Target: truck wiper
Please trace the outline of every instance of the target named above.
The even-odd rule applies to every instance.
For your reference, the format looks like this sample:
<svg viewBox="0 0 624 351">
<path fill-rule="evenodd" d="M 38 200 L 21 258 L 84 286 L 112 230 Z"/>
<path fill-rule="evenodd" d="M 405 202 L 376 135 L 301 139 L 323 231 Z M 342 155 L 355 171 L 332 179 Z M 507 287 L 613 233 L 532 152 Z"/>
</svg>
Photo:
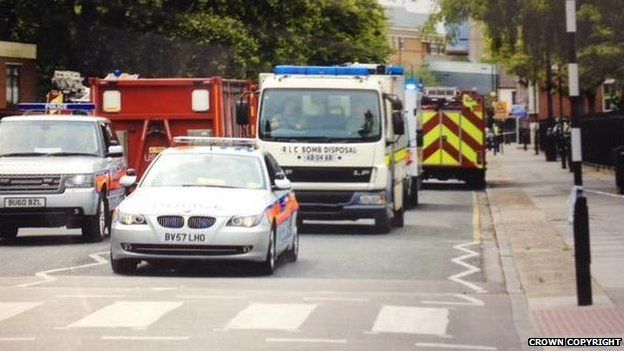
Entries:
<svg viewBox="0 0 624 351">
<path fill-rule="evenodd" d="M 0 154 L 0 157 L 10 157 L 29 156 L 44 156 L 48 155 L 47 153 L 35 152 L 22 152 L 18 153 L 12 153 Z"/>
</svg>

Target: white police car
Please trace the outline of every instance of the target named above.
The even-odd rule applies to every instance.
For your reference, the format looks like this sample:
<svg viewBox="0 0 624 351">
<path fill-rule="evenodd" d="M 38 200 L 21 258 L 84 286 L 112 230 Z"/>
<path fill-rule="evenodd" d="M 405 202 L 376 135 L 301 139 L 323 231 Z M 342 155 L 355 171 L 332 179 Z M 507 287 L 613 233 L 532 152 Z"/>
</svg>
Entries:
<svg viewBox="0 0 624 351">
<path fill-rule="evenodd" d="M 255 148 L 255 140 L 246 139 L 176 137 L 175 142 L 182 145 L 172 147 L 164 151 L 153 161 L 134 192 L 122 202 L 114 214 L 111 238 L 111 266 L 115 273 L 132 273 L 141 260 L 174 260 L 179 259 L 256 261 L 266 274 L 272 274 L 278 257 L 282 253 L 288 253 L 292 261 L 297 259 L 299 244 L 297 225 L 298 204 L 290 183 L 272 156 Z M 121 178 L 121 184 L 127 187 L 135 183 L 136 177 L 126 176 Z"/>
</svg>

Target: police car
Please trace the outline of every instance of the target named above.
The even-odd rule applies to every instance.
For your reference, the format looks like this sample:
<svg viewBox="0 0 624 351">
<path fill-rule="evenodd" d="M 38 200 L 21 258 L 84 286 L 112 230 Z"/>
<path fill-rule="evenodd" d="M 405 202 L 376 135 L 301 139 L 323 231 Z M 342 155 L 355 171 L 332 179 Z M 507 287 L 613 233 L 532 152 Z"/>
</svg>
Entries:
<svg viewBox="0 0 624 351">
<path fill-rule="evenodd" d="M 177 137 L 173 139 L 177 145 L 160 153 L 147 170 L 134 192 L 121 203 L 114 213 L 111 238 L 111 263 L 113 272 L 124 274 L 133 273 L 140 261 L 177 260 L 231 260 L 256 262 L 266 274 L 273 274 L 278 256 L 286 252 L 292 262 L 297 259 L 299 244 L 297 225 L 298 204 L 290 183 L 273 157 L 269 154 L 257 149 L 254 140 L 229 138 Z M 127 187 L 132 186 L 136 180 L 136 176 L 124 176 L 119 183 Z"/>
</svg>

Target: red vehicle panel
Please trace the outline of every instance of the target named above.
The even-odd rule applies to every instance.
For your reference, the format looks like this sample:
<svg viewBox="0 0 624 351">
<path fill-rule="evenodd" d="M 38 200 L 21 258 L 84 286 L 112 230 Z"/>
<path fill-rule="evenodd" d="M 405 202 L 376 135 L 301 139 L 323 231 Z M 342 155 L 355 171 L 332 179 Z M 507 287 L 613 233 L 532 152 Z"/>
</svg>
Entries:
<svg viewBox="0 0 624 351">
<path fill-rule="evenodd" d="M 236 125 L 236 101 L 243 98 L 250 102 L 252 116 L 256 116 L 257 102 L 254 94 L 250 94 L 254 87 L 251 81 L 223 79 L 219 77 L 211 78 L 184 78 L 162 79 L 143 78 L 133 79 L 105 79 L 91 78 L 90 82 L 92 99 L 96 106 L 94 114 L 109 118 L 113 123 L 125 148 L 129 167 L 135 169 L 140 177 L 153 158 L 161 151 L 172 144 L 173 137 L 182 135 L 232 137 L 249 137 L 255 134 L 253 117 L 247 125 Z"/>
</svg>

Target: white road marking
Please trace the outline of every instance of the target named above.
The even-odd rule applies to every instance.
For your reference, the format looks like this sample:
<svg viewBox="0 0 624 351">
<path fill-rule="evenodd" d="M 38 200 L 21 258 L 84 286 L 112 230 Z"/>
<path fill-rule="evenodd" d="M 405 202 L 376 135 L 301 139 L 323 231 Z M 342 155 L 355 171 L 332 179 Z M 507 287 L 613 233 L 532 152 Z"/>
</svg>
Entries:
<svg viewBox="0 0 624 351">
<path fill-rule="evenodd" d="M 267 338 L 265 342 L 284 343 L 318 343 L 341 344 L 346 344 L 348 341 L 345 339 L 325 339 L 303 338 Z"/>
<path fill-rule="evenodd" d="M 7 319 L 22 313 L 38 306 L 42 304 L 42 302 L 0 302 L 0 321 Z"/>
<path fill-rule="evenodd" d="M 303 297 L 304 302 L 305 301 L 333 301 L 354 302 L 368 302 L 371 300 L 367 298 L 351 298 L 343 297 L 345 298 L 339 297 Z"/>
<path fill-rule="evenodd" d="M 449 277 L 448 279 L 455 282 L 459 283 L 473 290 L 478 293 L 486 293 L 488 291 L 471 282 L 461 279 L 464 277 L 481 271 L 480 268 L 465 262 L 463 260 L 471 258 L 480 255 L 476 252 L 467 248 L 469 246 L 479 244 L 479 242 L 467 242 L 469 243 L 459 244 L 452 247 L 467 253 L 466 254 L 452 259 L 452 262 L 466 268 L 466 270 L 462 272 Z"/>
<path fill-rule="evenodd" d="M 411 307 L 412 306 L 394 306 L 384 305 L 378 314 L 375 320 L 372 328 L 372 332 L 398 333 L 425 334 L 442 336 L 446 335 L 449 319 L 449 310 L 445 308 Z"/>
<path fill-rule="evenodd" d="M 67 294 L 65 295 L 56 295 L 53 297 L 58 298 L 123 298 L 126 296 L 124 295 L 117 295 L 97 294 Z"/>
<path fill-rule="evenodd" d="M 450 295 L 464 301 L 459 302 L 457 301 L 440 301 L 424 300 L 419 302 L 426 304 L 451 305 L 449 306 L 479 306 L 481 307 L 485 305 L 483 301 L 477 298 L 468 295 L 462 294 L 452 294 Z"/>
<path fill-rule="evenodd" d="M 0 342 L 4 342 L 21 341 L 31 341 L 35 340 L 35 337 L 0 337 Z"/>
<path fill-rule="evenodd" d="M 187 336 L 102 336 L 100 340 L 121 340 L 126 341 L 130 340 L 149 341 L 185 341 L 191 339 Z"/>
<path fill-rule="evenodd" d="M 249 299 L 245 296 L 225 295 L 176 295 L 177 298 L 190 299 L 221 299 L 240 300 L 245 300 Z"/>
<path fill-rule="evenodd" d="M 97 262 L 82 265 L 67 267 L 59 268 L 48 270 L 43 271 L 35 273 L 36 277 L 43 279 L 44 280 L 22 284 L 15 286 L 19 288 L 29 287 L 41 284 L 52 282 L 59 279 L 49 274 L 67 271 L 101 265 L 109 262 L 99 255 L 105 254 L 109 254 L 109 251 L 96 252 L 88 256 Z"/>
<path fill-rule="evenodd" d="M 416 347 L 431 348 L 441 348 L 459 350 L 457 349 L 476 350 L 498 350 L 494 347 L 486 346 L 471 345 L 453 344 L 431 343 L 416 343 Z"/>
<path fill-rule="evenodd" d="M 316 304 L 270 304 L 252 303 L 245 309 L 239 312 L 227 325 L 224 329 L 254 329 L 265 330 L 269 329 L 274 330 L 297 330 L 304 322 L 316 307 Z"/>
<path fill-rule="evenodd" d="M 603 195 L 616 198 L 620 198 L 624 199 L 624 195 L 622 195 L 606 192 L 601 191 L 597 190 L 584 189 L 585 192 L 592 193 L 596 194 Z"/>
<path fill-rule="evenodd" d="M 69 325 L 70 328 L 77 327 L 103 327 L 107 328 L 122 327 L 134 328 L 143 327 L 147 327 L 158 320 L 167 313 L 181 306 L 184 302 L 164 301 L 118 301 L 94 312 L 80 320 Z"/>
</svg>

